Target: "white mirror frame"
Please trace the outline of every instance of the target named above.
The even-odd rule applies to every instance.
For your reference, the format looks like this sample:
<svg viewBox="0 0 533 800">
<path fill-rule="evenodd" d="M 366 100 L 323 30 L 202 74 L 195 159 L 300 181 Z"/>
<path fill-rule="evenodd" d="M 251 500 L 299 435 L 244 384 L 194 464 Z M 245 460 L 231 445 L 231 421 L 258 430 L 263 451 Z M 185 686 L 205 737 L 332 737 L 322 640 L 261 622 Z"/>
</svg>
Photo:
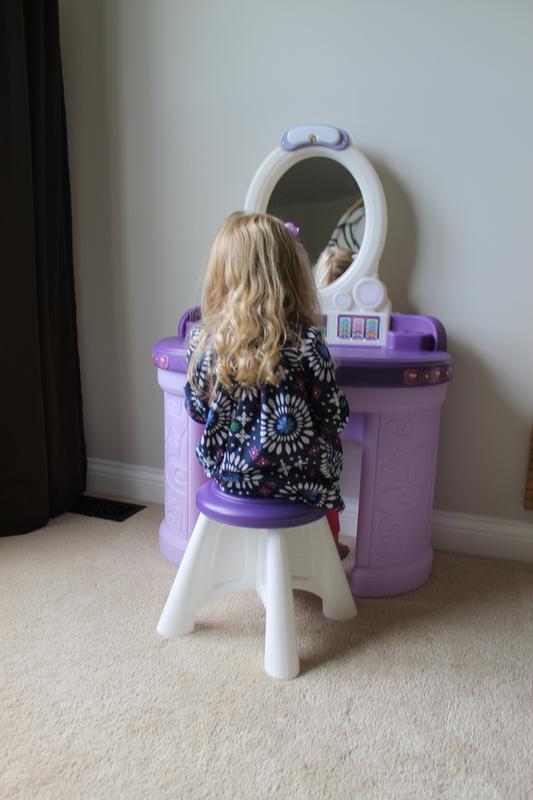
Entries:
<svg viewBox="0 0 533 800">
<path fill-rule="evenodd" d="M 350 143 L 344 150 L 336 150 L 319 144 L 289 151 L 279 146 L 263 161 L 253 178 L 247 193 L 244 205 L 244 211 L 266 213 L 270 198 L 279 179 L 295 164 L 306 159 L 320 157 L 337 161 L 349 171 L 360 188 L 365 206 L 365 229 L 360 251 L 347 271 L 331 285 L 318 290 L 323 313 L 327 317 L 326 336 L 329 343 L 370 346 L 384 346 L 390 323 L 390 305 L 386 288 L 379 280 L 379 263 L 385 242 L 387 227 L 387 208 L 383 189 L 377 173 L 366 157 Z M 340 317 L 379 318 L 379 337 L 370 339 L 356 339 L 351 336 L 339 335 L 341 328 Z M 362 306 L 360 300 L 362 292 L 356 288 L 362 279 L 372 279 L 380 284 L 375 290 L 381 289 L 381 301 L 371 308 Z M 299 220 L 291 220 L 297 225 Z"/>
</svg>

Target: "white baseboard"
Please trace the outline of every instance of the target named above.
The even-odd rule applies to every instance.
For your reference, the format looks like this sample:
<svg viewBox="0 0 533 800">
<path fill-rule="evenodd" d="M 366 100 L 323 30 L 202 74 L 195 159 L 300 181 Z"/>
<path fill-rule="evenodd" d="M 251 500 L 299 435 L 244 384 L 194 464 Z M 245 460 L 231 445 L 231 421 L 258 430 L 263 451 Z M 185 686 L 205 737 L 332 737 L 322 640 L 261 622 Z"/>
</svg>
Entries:
<svg viewBox="0 0 533 800">
<path fill-rule="evenodd" d="M 87 491 L 114 497 L 121 497 L 140 502 L 164 503 L 164 470 L 97 459 L 88 459 L 87 484 Z"/>
<path fill-rule="evenodd" d="M 533 562 L 533 523 L 529 524 L 500 518 L 440 511 L 436 510 L 433 514 L 432 529 L 432 543 L 436 549 L 525 562 Z"/>
<path fill-rule="evenodd" d="M 496 558 L 533 562 L 533 525 L 499 518 L 441 511 L 435 510 L 433 514 L 432 535 L 433 546 L 437 549 Z M 99 494 L 126 498 L 140 502 L 164 503 L 164 470 L 97 459 L 88 459 L 87 491 Z M 342 520 L 342 531 L 346 536 L 356 529 L 357 511 L 357 500 L 347 498 Z"/>
</svg>

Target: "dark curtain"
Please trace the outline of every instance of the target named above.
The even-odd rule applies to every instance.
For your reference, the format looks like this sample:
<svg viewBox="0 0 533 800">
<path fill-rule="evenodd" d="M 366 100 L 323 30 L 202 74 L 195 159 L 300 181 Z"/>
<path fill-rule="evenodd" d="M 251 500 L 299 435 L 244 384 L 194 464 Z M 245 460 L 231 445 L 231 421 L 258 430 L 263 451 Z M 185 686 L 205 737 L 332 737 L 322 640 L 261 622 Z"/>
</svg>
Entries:
<svg viewBox="0 0 533 800">
<path fill-rule="evenodd" d="M 57 0 L 0 0 L 0 384 L 0 535 L 22 534 L 43 526 L 53 517 L 70 509 L 85 487 L 86 455 L 83 427 L 73 270 L 70 194 Z"/>
</svg>

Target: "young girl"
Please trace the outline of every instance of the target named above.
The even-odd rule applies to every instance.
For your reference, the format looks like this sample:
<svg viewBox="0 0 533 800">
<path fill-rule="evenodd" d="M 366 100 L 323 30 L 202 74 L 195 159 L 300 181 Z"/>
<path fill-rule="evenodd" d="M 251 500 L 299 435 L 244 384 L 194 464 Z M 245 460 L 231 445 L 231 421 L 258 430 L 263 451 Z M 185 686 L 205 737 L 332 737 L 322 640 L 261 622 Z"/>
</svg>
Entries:
<svg viewBox="0 0 533 800">
<path fill-rule="evenodd" d="M 211 251 L 203 287 L 200 323 L 193 329 L 188 352 L 188 381 L 185 387 L 185 407 L 192 418 L 206 427 L 196 452 L 202 467 L 225 493 L 249 497 L 278 498 L 328 509 L 344 509 L 338 486 L 342 465 L 342 451 L 339 434 L 350 415 L 346 398 L 335 382 L 335 368 L 318 326 L 319 313 L 316 291 L 308 258 L 291 224 L 265 214 L 232 213 L 216 235 Z"/>
</svg>

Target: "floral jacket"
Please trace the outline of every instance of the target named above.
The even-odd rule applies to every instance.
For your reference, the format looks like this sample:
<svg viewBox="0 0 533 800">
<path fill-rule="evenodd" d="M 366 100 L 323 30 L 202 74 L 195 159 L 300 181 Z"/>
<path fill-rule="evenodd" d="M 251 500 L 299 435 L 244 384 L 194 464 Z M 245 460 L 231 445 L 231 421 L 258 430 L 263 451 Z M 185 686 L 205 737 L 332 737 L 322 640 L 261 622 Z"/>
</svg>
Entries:
<svg viewBox="0 0 533 800">
<path fill-rule="evenodd" d="M 302 348 L 287 347 L 282 350 L 279 369 L 283 377 L 278 386 L 267 385 L 259 389 L 244 389 L 238 386 L 232 391 L 219 387 L 210 405 L 207 400 L 210 387 L 210 355 L 203 356 L 197 364 L 194 385 L 185 384 L 185 403 L 188 414 L 206 427 L 196 450 L 198 458 L 207 476 L 214 478 L 223 491 L 241 496 L 281 498 L 317 507 L 343 509 L 344 504 L 339 491 L 339 479 L 342 468 L 342 447 L 338 436 L 349 416 L 348 404 L 343 392 L 336 384 L 334 365 L 320 330 L 313 326 L 301 330 Z M 186 355 L 189 362 L 194 346 L 194 336 Z"/>
</svg>

